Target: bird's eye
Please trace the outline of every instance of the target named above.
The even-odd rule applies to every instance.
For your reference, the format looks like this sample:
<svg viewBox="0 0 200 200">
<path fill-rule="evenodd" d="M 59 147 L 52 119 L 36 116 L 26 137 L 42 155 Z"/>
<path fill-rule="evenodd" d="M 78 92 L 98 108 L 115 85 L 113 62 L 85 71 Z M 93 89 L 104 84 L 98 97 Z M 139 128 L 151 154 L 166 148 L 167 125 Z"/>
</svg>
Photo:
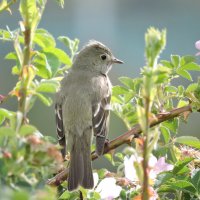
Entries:
<svg viewBox="0 0 200 200">
<path fill-rule="evenodd" d="M 102 60 L 106 60 L 107 56 L 104 54 L 100 56 Z"/>
</svg>

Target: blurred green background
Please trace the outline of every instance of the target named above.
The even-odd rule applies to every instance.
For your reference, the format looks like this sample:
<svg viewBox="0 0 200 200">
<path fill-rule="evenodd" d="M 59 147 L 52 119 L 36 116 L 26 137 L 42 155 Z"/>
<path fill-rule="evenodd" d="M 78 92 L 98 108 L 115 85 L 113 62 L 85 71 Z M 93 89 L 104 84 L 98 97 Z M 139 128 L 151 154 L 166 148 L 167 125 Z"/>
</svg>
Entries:
<svg viewBox="0 0 200 200">
<path fill-rule="evenodd" d="M 119 0 L 86 0 L 82 1 L 78 0 L 65 0 L 65 9 L 61 9 L 53 0 L 48 0 L 46 9 L 39 27 L 47 29 L 54 37 L 65 35 L 71 38 L 80 38 L 80 48 L 91 39 L 95 39 L 104 43 L 113 50 L 115 56 L 123 60 L 125 64 L 114 66 L 110 74 L 113 85 L 119 84 L 117 77 L 123 76 L 138 77 L 140 74 L 140 68 L 145 64 L 144 53 L 144 36 L 146 29 L 152 26 L 159 28 L 167 28 L 167 45 L 165 50 L 162 55 L 162 59 L 169 59 L 171 54 L 176 54 L 183 55 L 190 54 L 194 55 L 197 51 L 194 46 L 195 42 L 200 39 L 200 25 L 199 21 L 200 17 L 200 0 Z M 34 108 L 29 114 L 30 119 L 32 124 L 36 126 L 43 134 L 55 136 L 55 119 L 53 106 L 50 108 L 37 101 Z M 4 60 L 4 56 L 9 52 L 13 50 L 13 44 L 0 42 L 0 94 L 6 95 L 16 83 L 16 78 L 11 75 L 11 68 L 14 64 L 13 62 Z M 7 12 L 1 13 L 0 18 L 0 28 L 5 29 L 7 25 L 12 31 L 17 28 L 21 19 L 18 12 L 18 3 L 12 7 L 12 16 Z M 178 134 L 185 135 L 193 135 L 199 137 L 200 123 L 200 114 L 192 114 L 189 119 L 187 124 L 182 123 Z M 110 139 L 115 137 L 126 131 L 124 124 L 117 117 L 112 114 L 111 117 Z M 12 110 L 16 110 L 16 101 L 10 99 L 8 103 L 1 105 Z M 179 78 L 175 84 L 182 84 L 187 86 L 190 82 Z M 66 50 L 64 46 L 58 42 L 58 46 Z M 194 82 L 200 74 L 199 74 L 194 74 Z"/>
</svg>

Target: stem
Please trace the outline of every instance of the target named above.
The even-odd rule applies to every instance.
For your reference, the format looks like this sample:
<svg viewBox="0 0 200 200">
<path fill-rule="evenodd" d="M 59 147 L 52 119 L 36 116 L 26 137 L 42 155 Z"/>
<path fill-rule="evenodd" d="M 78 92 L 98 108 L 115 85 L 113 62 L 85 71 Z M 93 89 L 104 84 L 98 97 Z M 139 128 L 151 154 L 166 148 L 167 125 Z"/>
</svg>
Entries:
<svg viewBox="0 0 200 200">
<path fill-rule="evenodd" d="M 24 56 L 22 70 L 20 78 L 21 80 L 20 96 L 19 103 L 19 111 L 22 113 L 23 117 L 23 121 L 24 123 L 26 119 L 27 109 L 27 92 L 28 82 L 27 80 L 29 75 L 28 70 L 28 68 L 30 64 L 31 45 L 31 31 L 29 27 L 25 26 L 24 37 L 25 44 L 24 45 Z"/>
<path fill-rule="evenodd" d="M 138 124 L 136 124 L 132 129 L 116 138 L 105 145 L 104 150 L 104 154 L 105 154 L 111 151 L 124 144 L 128 144 L 135 138 L 139 137 L 142 131 L 140 125 Z M 148 119 L 149 127 L 151 127 L 155 126 L 161 123 L 170 119 L 172 119 L 179 116 L 185 112 L 192 112 L 192 106 L 190 105 L 188 105 L 183 107 L 174 109 L 169 112 L 158 114 L 153 118 Z M 68 173 L 68 169 L 65 169 L 59 173 L 54 177 L 53 178 L 48 180 L 47 183 L 48 184 L 53 186 L 57 186 L 67 179 Z M 94 152 L 92 152 L 92 160 L 94 160 L 98 158 L 98 155 Z"/>
<path fill-rule="evenodd" d="M 148 200 L 149 198 L 149 191 L 148 193 L 149 184 L 148 167 L 148 152 L 149 130 L 149 110 L 150 102 L 148 97 L 146 98 L 145 99 L 145 129 L 143 134 L 144 136 L 144 141 L 143 156 L 143 160 L 142 164 L 143 170 L 143 178 L 142 195 L 142 200 Z"/>
</svg>

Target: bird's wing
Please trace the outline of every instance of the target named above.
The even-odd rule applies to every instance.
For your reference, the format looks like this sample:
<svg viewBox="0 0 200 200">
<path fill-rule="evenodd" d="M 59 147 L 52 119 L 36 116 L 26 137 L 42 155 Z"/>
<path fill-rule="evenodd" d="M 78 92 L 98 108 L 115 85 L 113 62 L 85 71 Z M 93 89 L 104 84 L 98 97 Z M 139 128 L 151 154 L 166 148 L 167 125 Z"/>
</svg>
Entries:
<svg viewBox="0 0 200 200">
<path fill-rule="evenodd" d="M 92 119 L 94 134 L 96 137 L 96 151 L 98 155 L 102 155 L 104 150 L 104 146 L 108 131 L 109 118 L 110 110 L 110 105 L 111 95 L 107 96 L 108 97 L 103 98 L 99 104 L 93 105 L 92 112 L 93 110 L 93 121 Z"/>
<path fill-rule="evenodd" d="M 62 106 L 58 104 L 55 105 L 56 122 L 57 137 L 60 145 L 61 145 L 62 148 L 61 151 L 63 158 L 65 158 L 66 152 L 66 143 L 64 130 L 63 121 L 62 110 Z"/>
</svg>

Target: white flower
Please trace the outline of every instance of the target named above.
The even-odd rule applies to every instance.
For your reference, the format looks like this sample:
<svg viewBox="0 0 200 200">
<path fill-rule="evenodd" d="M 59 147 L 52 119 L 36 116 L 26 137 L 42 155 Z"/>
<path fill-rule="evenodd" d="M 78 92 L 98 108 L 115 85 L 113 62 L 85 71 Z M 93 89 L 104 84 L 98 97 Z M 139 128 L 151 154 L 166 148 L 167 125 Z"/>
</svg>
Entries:
<svg viewBox="0 0 200 200">
<path fill-rule="evenodd" d="M 134 167 L 135 157 L 133 154 L 129 159 L 126 155 L 124 158 L 124 163 L 125 169 L 124 167 L 125 173 L 125 177 L 130 180 L 133 181 L 138 180 L 135 168 Z"/>
<path fill-rule="evenodd" d="M 94 172 L 93 175 L 94 182 L 94 186 L 93 189 L 97 186 L 99 179 L 98 173 Z"/>
<path fill-rule="evenodd" d="M 115 178 L 111 177 L 110 177 L 103 179 L 99 184 L 96 189 L 96 192 L 100 193 L 101 199 L 106 200 L 111 200 L 118 197 L 122 189 L 120 186 L 116 185 L 116 181 Z"/>
</svg>

